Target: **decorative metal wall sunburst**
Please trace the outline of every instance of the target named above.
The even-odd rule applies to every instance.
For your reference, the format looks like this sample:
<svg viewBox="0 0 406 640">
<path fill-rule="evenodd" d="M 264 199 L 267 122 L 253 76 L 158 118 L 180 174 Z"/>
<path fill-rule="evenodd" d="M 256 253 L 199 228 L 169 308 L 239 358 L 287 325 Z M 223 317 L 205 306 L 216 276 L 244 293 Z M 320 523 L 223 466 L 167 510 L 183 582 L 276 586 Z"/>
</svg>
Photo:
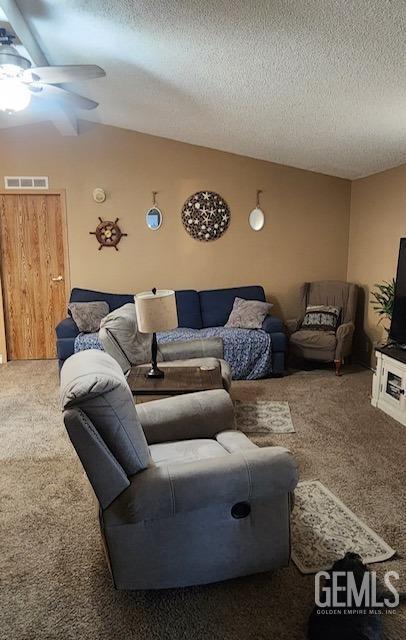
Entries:
<svg viewBox="0 0 406 640">
<path fill-rule="evenodd" d="M 104 247 L 114 247 L 118 252 L 118 248 L 117 246 L 123 236 L 127 236 L 128 234 L 122 232 L 120 228 L 117 223 L 119 219 L 117 217 L 115 221 L 103 221 L 101 217 L 98 218 L 100 222 L 97 227 L 95 231 L 91 231 L 90 234 L 95 235 L 100 245 L 98 250 L 100 250 Z"/>
<path fill-rule="evenodd" d="M 182 212 L 182 223 L 188 233 L 194 238 L 201 241 L 208 241 L 215 240 L 222 236 L 227 229 L 229 225 L 231 215 L 229 207 L 227 203 L 219 194 L 209 191 L 200 191 L 190 196 L 183 205 Z"/>
</svg>

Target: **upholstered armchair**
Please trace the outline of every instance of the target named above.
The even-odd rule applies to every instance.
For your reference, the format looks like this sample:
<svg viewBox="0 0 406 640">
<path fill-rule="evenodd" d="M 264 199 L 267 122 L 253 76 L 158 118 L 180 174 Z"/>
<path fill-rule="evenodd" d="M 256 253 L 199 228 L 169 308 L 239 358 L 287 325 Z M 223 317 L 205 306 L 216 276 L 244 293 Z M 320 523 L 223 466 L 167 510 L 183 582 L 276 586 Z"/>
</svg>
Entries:
<svg viewBox="0 0 406 640">
<path fill-rule="evenodd" d="M 128 372 L 131 367 L 149 363 L 151 356 L 151 344 L 152 336 L 148 334 L 142 334 L 138 330 L 134 304 L 129 303 L 112 312 L 102 320 L 99 332 L 99 338 L 105 351 L 118 362 L 124 373 Z M 221 338 L 210 338 L 164 344 L 159 346 L 157 359 L 170 367 L 185 366 L 216 366 L 219 362 L 223 382 L 223 386 L 226 390 L 230 390 L 232 377 L 230 366 L 223 358 L 223 342 Z"/>
<path fill-rule="evenodd" d="M 123 372 L 115 360 L 103 351 L 89 350 L 72 355 L 61 368 L 61 400 L 66 428 L 99 502 L 99 520 L 114 584 L 118 589 L 155 589 L 202 584 L 270 570 L 288 564 L 290 556 L 290 516 L 293 492 L 298 480 L 297 468 L 293 456 L 283 447 L 259 448 L 235 428 L 233 405 L 226 390 L 207 391 L 155 401 L 135 406 Z"/>
<path fill-rule="evenodd" d="M 301 287 L 300 302 L 300 314 L 298 318 L 287 321 L 287 326 L 290 337 L 290 349 L 293 354 L 307 360 L 314 360 L 335 363 L 336 374 L 340 376 L 343 359 L 351 355 L 358 290 L 356 284 L 338 281 L 320 281 L 318 282 L 306 283 Z M 308 305 L 319 305 L 336 306 L 341 308 L 341 321 L 336 332 L 307 330 L 300 328 Z"/>
</svg>

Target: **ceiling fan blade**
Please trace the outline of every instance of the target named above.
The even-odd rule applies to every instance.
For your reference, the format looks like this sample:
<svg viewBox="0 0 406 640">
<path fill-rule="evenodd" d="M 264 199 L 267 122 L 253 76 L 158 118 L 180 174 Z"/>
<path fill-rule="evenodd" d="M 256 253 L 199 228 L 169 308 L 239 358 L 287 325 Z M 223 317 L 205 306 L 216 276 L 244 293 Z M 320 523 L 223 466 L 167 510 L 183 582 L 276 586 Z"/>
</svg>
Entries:
<svg viewBox="0 0 406 640">
<path fill-rule="evenodd" d="M 60 84 L 101 77 L 106 75 L 105 71 L 100 67 L 96 65 L 64 65 L 62 66 L 55 66 L 35 67 L 28 70 L 27 74 L 31 73 L 35 76 L 34 79 L 49 84 Z"/>
<path fill-rule="evenodd" d="M 34 95 L 45 98 L 48 97 L 54 98 L 62 102 L 66 105 L 76 108 L 89 110 L 94 109 L 98 106 L 98 103 L 92 100 L 75 93 L 53 85 L 43 85 L 42 91 L 38 92 L 34 91 Z"/>
</svg>

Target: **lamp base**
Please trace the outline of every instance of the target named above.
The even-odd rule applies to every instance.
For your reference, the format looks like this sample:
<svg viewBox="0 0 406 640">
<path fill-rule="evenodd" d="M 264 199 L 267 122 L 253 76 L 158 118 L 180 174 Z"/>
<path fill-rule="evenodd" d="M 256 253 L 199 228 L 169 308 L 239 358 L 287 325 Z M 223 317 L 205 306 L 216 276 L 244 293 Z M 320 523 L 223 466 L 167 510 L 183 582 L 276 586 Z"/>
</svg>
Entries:
<svg viewBox="0 0 406 640">
<path fill-rule="evenodd" d="M 152 365 L 151 368 L 145 375 L 146 378 L 160 379 L 164 378 L 164 372 L 155 365 Z"/>
<path fill-rule="evenodd" d="M 151 353 L 151 368 L 146 374 L 146 378 L 151 378 L 155 379 L 164 378 L 164 372 L 158 368 L 157 363 L 157 342 L 156 333 L 154 332 L 152 336 Z"/>
</svg>

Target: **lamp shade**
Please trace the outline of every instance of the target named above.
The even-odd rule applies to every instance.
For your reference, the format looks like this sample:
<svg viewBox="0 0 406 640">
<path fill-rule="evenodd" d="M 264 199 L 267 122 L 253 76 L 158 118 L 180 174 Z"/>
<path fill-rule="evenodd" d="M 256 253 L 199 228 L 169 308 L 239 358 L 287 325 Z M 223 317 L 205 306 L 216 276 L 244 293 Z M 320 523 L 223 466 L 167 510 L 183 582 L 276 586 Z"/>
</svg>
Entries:
<svg viewBox="0 0 406 640">
<path fill-rule="evenodd" d="M 178 326 L 178 321 L 175 292 L 171 290 L 156 290 L 156 293 L 149 291 L 142 292 L 135 295 L 135 302 L 138 330 L 142 333 L 151 333 L 173 329 Z"/>
</svg>

